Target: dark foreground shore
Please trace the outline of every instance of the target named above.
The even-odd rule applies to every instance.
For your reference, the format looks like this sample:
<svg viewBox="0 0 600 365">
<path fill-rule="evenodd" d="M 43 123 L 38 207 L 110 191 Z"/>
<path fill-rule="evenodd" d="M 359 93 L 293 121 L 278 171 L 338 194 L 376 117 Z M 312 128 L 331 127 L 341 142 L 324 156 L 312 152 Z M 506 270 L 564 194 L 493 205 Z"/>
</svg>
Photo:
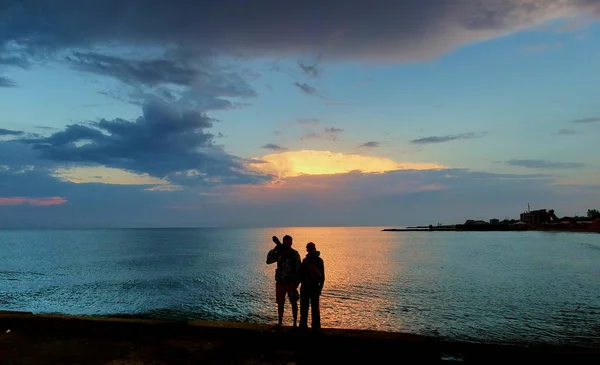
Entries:
<svg viewBox="0 0 600 365">
<path fill-rule="evenodd" d="M 128 319 L 98 318 L 88 318 L 0 312 L 0 365 L 21 364 L 89 364 L 119 365 L 166 364 L 285 364 L 414 363 L 444 363 L 451 362 L 474 363 L 505 363 L 522 361 L 578 363 L 600 363 L 600 349 L 590 349 L 544 346 L 508 346 L 446 342 L 431 338 L 406 334 L 365 331 L 330 329 L 321 334 L 300 333 L 287 329 L 282 332 L 271 332 L 269 326 L 233 323 L 195 322 L 176 322 Z"/>
</svg>

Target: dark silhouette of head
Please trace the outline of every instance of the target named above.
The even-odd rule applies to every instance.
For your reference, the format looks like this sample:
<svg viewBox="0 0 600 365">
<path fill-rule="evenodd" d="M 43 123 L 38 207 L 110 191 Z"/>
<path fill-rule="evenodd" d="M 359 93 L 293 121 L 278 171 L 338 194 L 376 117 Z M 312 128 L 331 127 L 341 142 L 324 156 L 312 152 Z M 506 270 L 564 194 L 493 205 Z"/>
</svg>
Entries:
<svg viewBox="0 0 600 365">
<path fill-rule="evenodd" d="M 307 251 L 308 253 L 312 253 L 316 251 L 316 246 L 313 242 L 309 242 L 306 246 Z"/>
<path fill-rule="evenodd" d="M 292 246 L 292 242 L 293 240 L 291 236 L 287 235 L 286 234 L 283 238 L 283 245 L 287 247 L 291 247 Z"/>
</svg>

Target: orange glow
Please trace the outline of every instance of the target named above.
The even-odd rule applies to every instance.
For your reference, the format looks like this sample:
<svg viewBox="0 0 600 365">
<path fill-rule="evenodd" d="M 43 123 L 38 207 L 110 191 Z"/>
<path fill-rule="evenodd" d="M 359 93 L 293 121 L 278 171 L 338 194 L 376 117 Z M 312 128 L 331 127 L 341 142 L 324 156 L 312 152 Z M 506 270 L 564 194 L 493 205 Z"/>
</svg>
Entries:
<svg viewBox="0 0 600 365">
<path fill-rule="evenodd" d="M 391 171 L 408 170 L 437 170 L 445 168 L 445 166 L 434 163 L 397 162 L 391 159 L 387 158 L 354 154 L 335 153 L 328 151 L 303 150 L 301 151 L 292 151 L 276 154 L 271 154 L 258 158 L 264 163 L 253 163 L 249 165 L 251 169 L 264 173 L 276 176 L 280 179 L 295 177 L 303 175 L 329 175 L 349 173 L 355 171 L 363 173 L 382 173 Z"/>
<path fill-rule="evenodd" d="M 26 204 L 34 206 L 45 206 L 58 205 L 67 203 L 67 199 L 60 197 L 38 198 L 16 197 L 0 197 L 0 206 L 13 206 Z"/>
</svg>

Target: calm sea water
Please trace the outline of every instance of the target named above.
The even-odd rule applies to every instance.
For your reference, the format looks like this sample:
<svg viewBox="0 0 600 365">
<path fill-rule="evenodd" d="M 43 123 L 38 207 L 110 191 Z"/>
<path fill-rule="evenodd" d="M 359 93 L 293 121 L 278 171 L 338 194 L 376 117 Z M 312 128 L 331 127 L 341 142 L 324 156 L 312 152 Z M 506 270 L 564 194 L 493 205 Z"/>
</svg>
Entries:
<svg viewBox="0 0 600 365">
<path fill-rule="evenodd" d="M 294 247 L 304 255 L 305 242 L 314 241 L 325 260 L 327 279 L 322 300 L 322 318 L 325 327 L 335 327 L 397 331 L 471 341 L 511 343 L 566 343 L 591 346 L 600 346 L 600 234 L 524 232 L 381 232 L 379 228 L 278 228 L 274 229 L 191 229 L 0 231 L 0 309 L 80 315 L 119 315 L 179 319 L 197 319 L 254 322 L 273 322 L 276 318 L 274 299 L 274 266 L 265 265 L 266 252 L 272 247 L 271 236 L 289 234 L 294 237 Z"/>
</svg>

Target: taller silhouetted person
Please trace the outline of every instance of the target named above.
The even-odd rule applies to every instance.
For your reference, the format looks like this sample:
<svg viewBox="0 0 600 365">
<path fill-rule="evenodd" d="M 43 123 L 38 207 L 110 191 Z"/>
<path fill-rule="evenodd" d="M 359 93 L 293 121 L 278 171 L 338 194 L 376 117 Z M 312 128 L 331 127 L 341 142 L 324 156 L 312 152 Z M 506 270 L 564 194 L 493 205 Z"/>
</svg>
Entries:
<svg viewBox="0 0 600 365">
<path fill-rule="evenodd" d="M 297 289 L 299 284 L 299 272 L 301 261 L 299 253 L 291 247 L 293 240 L 291 236 L 287 235 L 283 237 L 283 245 L 275 235 L 272 239 L 277 246 L 268 252 L 266 263 L 269 264 L 277 263 L 277 267 L 275 275 L 276 283 L 276 300 L 278 307 L 278 321 L 277 328 L 282 328 L 285 301 L 286 293 L 292 306 L 293 322 L 293 326 L 297 327 L 298 303 L 298 293 Z"/>
<path fill-rule="evenodd" d="M 320 297 L 325 279 L 324 262 L 320 256 L 320 252 L 316 250 L 316 246 L 313 242 L 309 242 L 306 247 L 308 253 L 302 262 L 300 269 L 301 289 L 300 293 L 301 309 L 300 328 L 307 329 L 309 303 L 312 310 L 312 329 L 316 331 L 320 330 L 321 326 L 320 315 Z"/>
</svg>

